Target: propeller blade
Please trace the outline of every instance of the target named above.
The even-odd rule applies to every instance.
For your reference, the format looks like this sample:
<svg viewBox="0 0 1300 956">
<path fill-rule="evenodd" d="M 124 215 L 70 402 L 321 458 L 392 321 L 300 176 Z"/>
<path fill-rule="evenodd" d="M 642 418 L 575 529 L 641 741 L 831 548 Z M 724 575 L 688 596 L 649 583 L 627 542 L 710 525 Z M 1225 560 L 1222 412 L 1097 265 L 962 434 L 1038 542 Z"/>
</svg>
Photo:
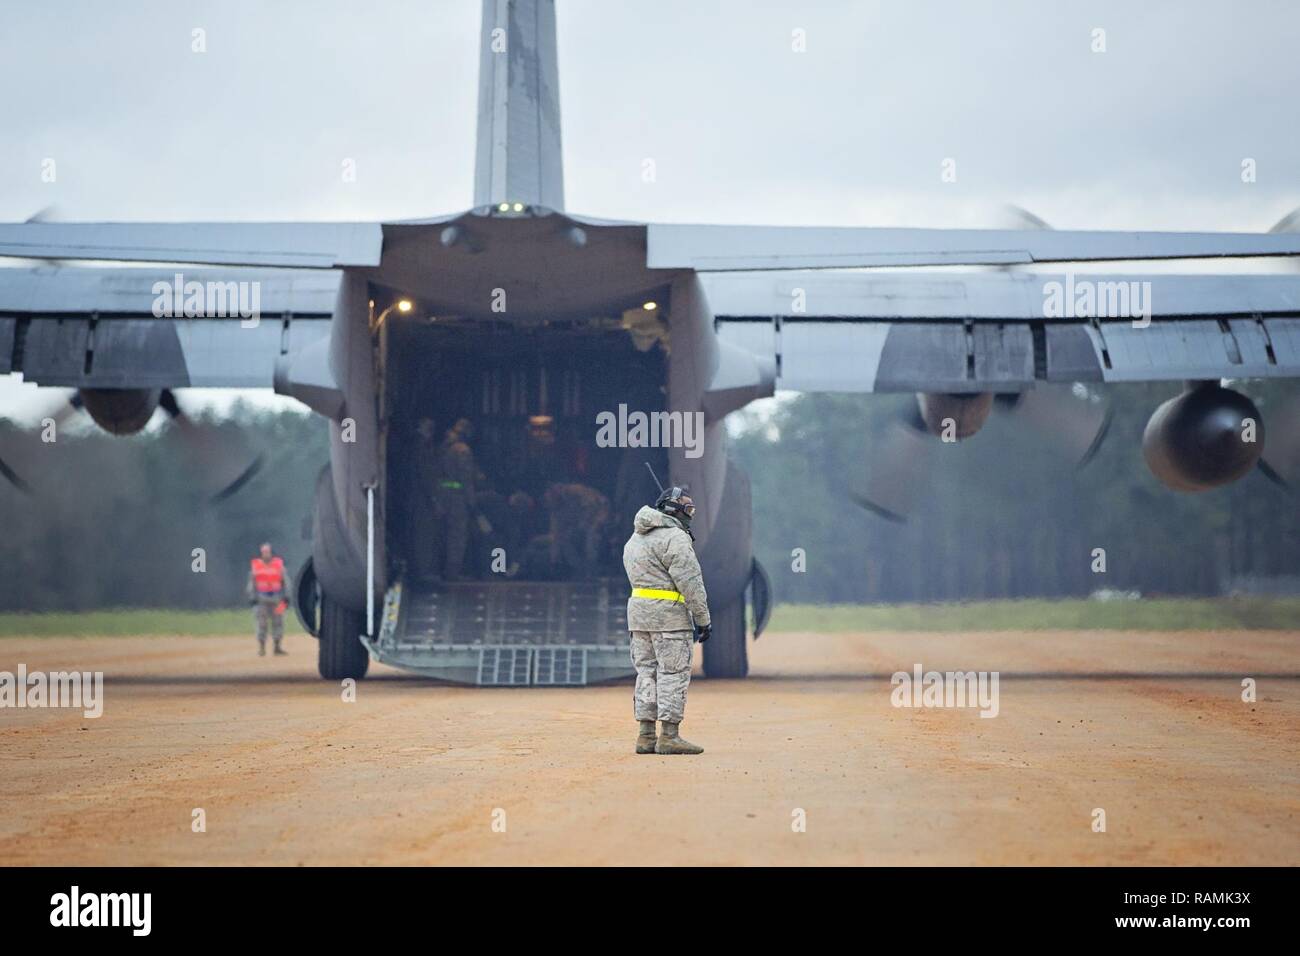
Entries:
<svg viewBox="0 0 1300 956">
<path fill-rule="evenodd" d="M 1272 482 L 1290 491 L 1300 485 L 1300 394 L 1282 403 L 1275 413 L 1270 410 L 1265 416 L 1269 427 L 1265 435 L 1264 455 L 1257 466 Z"/>
<path fill-rule="evenodd" d="M 233 430 L 197 423 L 185 413 L 171 389 L 164 389 L 159 396 L 159 405 L 170 417 L 180 439 L 186 444 L 188 456 L 195 468 L 203 477 L 203 486 L 209 490 L 208 499 L 210 503 L 217 503 L 228 499 L 242 489 L 264 466 L 264 455 L 250 451 L 244 439 Z"/>
<path fill-rule="evenodd" d="M 1011 415 L 1041 437 L 1079 467 L 1086 465 L 1096 453 L 1107 435 L 1114 414 L 1109 406 L 1075 394 L 1072 386 L 1048 385 L 1040 383 L 1033 388 L 998 403 Z"/>
<path fill-rule="evenodd" d="M 61 221 L 58 208 L 53 204 L 49 204 L 36 210 L 24 220 L 24 224 L 32 224 L 51 223 Z M 53 258 L 45 259 L 20 257 L 14 257 L 15 262 L 20 262 L 39 269 L 60 268 L 68 261 L 64 258 Z"/>
<path fill-rule="evenodd" d="M 5 435 L 0 445 L 0 476 L 16 489 L 27 495 L 35 495 L 35 487 L 22 476 L 36 470 L 34 464 L 36 457 L 47 445 L 43 442 L 37 442 L 31 429 L 19 429 Z M 36 418 L 38 430 L 43 430 L 47 421 L 53 421 L 56 437 L 60 428 L 81 410 L 82 404 L 79 392 L 60 394 Z"/>
<path fill-rule="evenodd" d="M 935 441 L 926 431 L 917 408 L 914 402 L 908 409 L 900 413 L 887 424 L 883 437 L 869 449 L 870 468 L 865 489 L 849 492 L 850 499 L 863 508 L 883 518 L 902 524 L 915 512 L 916 505 L 928 486 Z"/>
<path fill-rule="evenodd" d="M 184 414 L 179 405 L 173 390 L 166 388 L 160 392 L 159 399 L 159 407 L 163 409 L 173 420 L 182 419 Z"/>
<path fill-rule="evenodd" d="M 1286 233 L 1300 231 L 1300 207 L 1298 207 L 1280 218 L 1269 230 L 1270 233 Z"/>
<path fill-rule="evenodd" d="M 1 456 L 0 458 L 0 475 L 16 489 L 22 493 L 30 496 L 34 494 L 34 490 L 31 485 L 13 470 Z"/>
<path fill-rule="evenodd" d="M 994 228 L 1027 229 L 1050 231 L 1053 227 L 1044 220 L 1020 206 L 1012 203 L 1003 203 L 998 209 L 997 213 L 994 217 Z M 1023 266 L 1013 265 L 992 266 L 991 271 L 1000 272 L 1016 272 L 1021 271 Z"/>
<path fill-rule="evenodd" d="M 259 453 L 245 468 L 238 476 L 224 487 L 211 495 L 209 500 L 214 503 L 226 500 L 240 491 L 262 468 L 265 462 L 264 454 Z"/>
<path fill-rule="evenodd" d="M 30 215 L 25 221 L 25 223 L 47 223 L 57 221 L 58 217 L 58 211 L 56 206 L 52 204 L 40 208 Z"/>
<path fill-rule="evenodd" d="M 1271 482 L 1285 490 L 1290 491 L 1291 487 L 1290 483 L 1269 464 L 1265 459 L 1261 458 L 1257 464 L 1258 470 Z"/>
<path fill-rule="evenodd" d="M 1042 230 L 1052 230 L 1052 226 L 1041 218 L 1020 206 L 1012 203 L 1005 203 L 1002 207 L 1002 214 L 1013 223 L 1013 228 L 1019 227 Z"/>
</svg>

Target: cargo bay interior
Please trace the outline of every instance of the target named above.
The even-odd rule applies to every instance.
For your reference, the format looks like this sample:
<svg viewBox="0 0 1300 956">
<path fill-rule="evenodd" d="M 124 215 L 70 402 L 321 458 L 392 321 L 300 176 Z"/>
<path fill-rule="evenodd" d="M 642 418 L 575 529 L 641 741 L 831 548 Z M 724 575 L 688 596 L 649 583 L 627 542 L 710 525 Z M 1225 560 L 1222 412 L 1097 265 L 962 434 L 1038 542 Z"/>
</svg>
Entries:
<svg viewBox="0 0 1300 956">
<path fill-rule="evenodd" d="M 668 459 L 661 448 L 599 447 L 596 414 L 620 408 L 650 412 L 664 409 L 667 362 L 658 341 L 633 335 L 616 319 L 519 324 L 438 318 L 392 323 L 385 331 L 385 391 L 387 552 L 393 577 L 418 584 L 457 580 L 570 581 L 622 576 L 621 553 L 637 508 L 652 501 L 656 490 L 644 462 L 666 480 Z"/>
</svg>

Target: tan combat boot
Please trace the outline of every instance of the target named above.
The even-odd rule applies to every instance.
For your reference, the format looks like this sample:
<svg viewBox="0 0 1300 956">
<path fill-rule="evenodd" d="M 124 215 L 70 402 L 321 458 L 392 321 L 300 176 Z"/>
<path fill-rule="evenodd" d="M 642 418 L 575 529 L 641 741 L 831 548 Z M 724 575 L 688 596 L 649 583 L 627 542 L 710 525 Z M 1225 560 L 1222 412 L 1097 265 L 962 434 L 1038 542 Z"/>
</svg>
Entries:
<svg viewBox="0 0 1300 956">
<path fill-rule="evenodd" d="M 681 754 L 694 755 L 703 753 L 703 748 L 679 736 L 678 732 L 679 724 L 663 721 L 660 734 L 655 745 L 654 752 L 661 755 L 674 755 Z"/>
<path fill-rule="evenodd" d="M 652 754 L 656 752 L 656 744 L 657 738 L 654 720 L 640 720 L 635 752 L 639 754 Z"/>
</svg>

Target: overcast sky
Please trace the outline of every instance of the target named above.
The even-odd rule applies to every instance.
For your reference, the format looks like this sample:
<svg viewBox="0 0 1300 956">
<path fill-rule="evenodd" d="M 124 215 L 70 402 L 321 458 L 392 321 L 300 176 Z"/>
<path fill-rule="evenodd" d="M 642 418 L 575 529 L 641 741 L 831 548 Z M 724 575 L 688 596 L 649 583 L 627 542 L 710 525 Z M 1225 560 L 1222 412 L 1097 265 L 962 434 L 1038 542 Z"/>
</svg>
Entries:
<svg viewBox="0 0 1300 956">
<path fill-rule="evenodd" d="M 557 17 L 567 208 L 574 213 L 650 221 L 1008 226 L 1000 204 L 1017 202 L 1058 228 L 1265 229 L 1300 202 L 1300 135 L 1295 98 L 1300 86 L 1300 3 L 1251 0 L 1212 2 L 753 2 L 559 0 Z M 471 205 L 480 10 L 477 0 L 71 2 L 6 0 L 0 8 L 0 220 L 20 220 L 48 207 L 59 220 L 393 219 L 459 211 Z M 956 183 L 941 182 L 943 160 L 955 159 Z M 1244 159 L 1254 159 L 1257 182 L 1242 183 Z M 42 162 L 54 159 L 57 182 L 42 182 Z M 206 53 L 192 52 L 196 28 L 205 31 Z M 356 163 L 356 182 L 343 182 L 342 163 Z M 655 161 L 655 182 L 641 178 L 645 159 Z M 806 37 L 806 52 L 791 49 L 796 29 Z M 0 389 L 5 409 L 17 393 Z M 1106 52 L 1093 52 L 1101 29 Z"/>
</svg>

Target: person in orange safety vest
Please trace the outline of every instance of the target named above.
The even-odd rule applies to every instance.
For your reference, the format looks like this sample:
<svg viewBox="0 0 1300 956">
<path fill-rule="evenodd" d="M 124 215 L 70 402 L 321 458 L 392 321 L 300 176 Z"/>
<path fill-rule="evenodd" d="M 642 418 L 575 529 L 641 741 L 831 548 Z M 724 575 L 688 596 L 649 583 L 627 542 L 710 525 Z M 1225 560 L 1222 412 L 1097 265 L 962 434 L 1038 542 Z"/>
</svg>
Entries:
<svg viewBox="0 0 1300 956">
<path fill-rule="evenodd" d="M 246 589 L 247 595 L 255 610 L 259 656 L 265 656 L 268 625 L 271 633 L 274 654 L 282 656 L 287 653 L 282 647 L 284 624 L 284 614 L 287 608 L 288 580 L 284 562 L 281 557 L 273 555 L 270 543 L 263 543 L 260 547 L 260 557 L 251 558 L 250 572 Z"/>
</svg>

